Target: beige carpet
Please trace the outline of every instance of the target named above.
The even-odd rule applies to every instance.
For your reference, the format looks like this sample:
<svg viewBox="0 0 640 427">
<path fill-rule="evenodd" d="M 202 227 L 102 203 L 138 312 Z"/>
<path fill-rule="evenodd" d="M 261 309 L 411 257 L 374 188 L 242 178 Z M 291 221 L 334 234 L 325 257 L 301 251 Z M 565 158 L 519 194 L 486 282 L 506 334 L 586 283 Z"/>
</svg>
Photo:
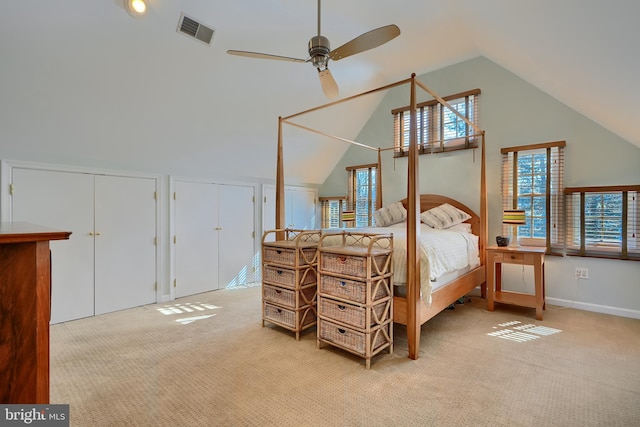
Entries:
<svg viewBox="0 0 640 427">
<path fill-rule="evenodd" d="M 630 319 L 570 309 L 547 307 L 543 321 L 535 321 L 533 310 L 501 305 L 493 312 L 487 312 L 485 301 L 474 297 L 467 303 L 445 311 L 422 327 L 420 358 L 414 362 L 407 358 L 405 327 L 396 326 L 395 354 L 383 353 L 373 359 L 370 371 L 364 368 L 364 360 L 329 346 L 316 347 L 315 328 L 296 341 L 292 333 L 271 325 L 261 327 L 260 286 L 198 294 L 166 304 L 152 305 L 55 325 L 51 329 L 51 403 L 70 403 L 71 426 L 486 426 L 640 426 L 640 320 Z"/>
</svg>

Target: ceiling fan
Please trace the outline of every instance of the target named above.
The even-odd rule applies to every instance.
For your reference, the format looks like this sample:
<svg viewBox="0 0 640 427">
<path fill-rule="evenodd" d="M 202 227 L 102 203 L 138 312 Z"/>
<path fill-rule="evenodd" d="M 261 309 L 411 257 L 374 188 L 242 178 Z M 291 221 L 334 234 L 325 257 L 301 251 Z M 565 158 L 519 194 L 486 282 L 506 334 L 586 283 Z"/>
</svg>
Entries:
<svg viewBox="0 0 640 427">
<path fill-rule="evenodd" d="M 318 0 L 318 34 L 310 39 L 308 45 L 309 58 L 303 59 L 247 51 L 231 50 L 226 51 L 229 54 L 254 58 L 278 60 L 293 62 L 310 62 L 318 71 L 320 81 L 323 92 L 329 98 L 335 98 L 338 94 L 338 87 L 328 67 L 328 63 L 330 59 L 336 61 L 371 49 L 386 43 L 396 37 L 400 34 L 400 29 L 395 25 L 388 25 L 372 30 L 361 35 L 344 44 L 336 49 L 331 50 L 329 40 L 325 37 L 321 35 L 321 0 Z"/>
</svg>

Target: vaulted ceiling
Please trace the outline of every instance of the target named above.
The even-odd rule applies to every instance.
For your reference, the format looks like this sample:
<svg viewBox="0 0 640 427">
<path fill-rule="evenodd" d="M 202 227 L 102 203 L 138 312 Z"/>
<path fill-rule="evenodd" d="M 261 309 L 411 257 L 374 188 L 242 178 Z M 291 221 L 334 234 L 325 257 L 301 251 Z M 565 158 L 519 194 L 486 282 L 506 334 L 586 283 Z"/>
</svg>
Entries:
<svg viewBox="0 0 640 427">
<path fill-rule="evenodd" d="M 328 102 L 320 88 L 316 71 L 311 64 L 251 59 L 228 55 L 227 49 L 247 50 L 307 59 L 307 41 L 317 33 L 317 5 L 315 0 L 150 0 L 150 10 L 142 19 L 129 16 L 122 0 L 35 0 L 4 3 L 0 15 L 0 157 L 204 177 L 273 179 L 278 118 Z M 382 85 L 483 55 L 640 148 L 639 74 L 640 2 L 633 0 L 586 1 L 582 0 L 400 0 L 323 0 L 322 5 L 322 32 L 334 48 L 369 30 L 388 24 L 398 24 L 402 34 L 385 45 L 328 65 L 340 88 L 340 97 L 350 96 Z M 304 183 L 322 183 L 347 145 L 286 129 L 287 178 Z M 319 114 L 307 123 L 332 134 L 354 139 L 381 98 L 377 95 L 358 100 L 359 105 Z M 211 45 L 205 45 L 176 31 L 181 12 L 216 30 Z"/>
</svg>

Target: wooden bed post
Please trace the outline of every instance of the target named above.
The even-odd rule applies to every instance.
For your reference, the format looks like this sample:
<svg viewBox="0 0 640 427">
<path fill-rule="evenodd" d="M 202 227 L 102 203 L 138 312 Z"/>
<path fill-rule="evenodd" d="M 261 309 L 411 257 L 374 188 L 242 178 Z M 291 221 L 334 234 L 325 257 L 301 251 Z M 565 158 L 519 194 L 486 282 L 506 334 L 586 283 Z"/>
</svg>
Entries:
<svg viewBox="0 0 640 427">
<path fill-rule="evenodd" d="M 421 325 L 417 318 L 419 312 L 420 294 L 420 259 L 418 250 L 420 246 L 418 242 L 419 236 L 420 197 L 417 137 L 416 86 L 414 73 L 411 77 L 410 106 L 410 135 L 408 159 L 407 208 L 407 328 L 409 358 L 414 360 L 418 358 L 419 353 Z"/>
<path fill-rule="evenodd" d="M 276 212 L 275 225 L 276 229 L 281 229 L 285 228 L 285 224 L 284 185 L 283 147 L 282 126 L 282 118 L 281 115 L 278 119 L 278 132 L 277 155 L 276 189 Z M 281 232 L 276 234 L 276 240 L 280 240 L 284 239 L 284 234 Z"/>
<path fill-rule="evenodd" d="M 486 248 L 488 244 L 487 240 L 488 230 L 488 209 L 487 196 L 486 173 L 486 164 L 485 133 L 484 129 L 481 133 L 481 179 L 480 186 L 481 184 L 480 193 L 480 225 L 479 248 L 480 263 L 486 267 Z M 481 297 L 486 299 L 486 288 L 487 286 L 486 282 L 481 287 Z M 485 272 L 485 277 L 487 277 L 486 270 Z"/>
<path fill-rule="evenodd" d="M 383 205 L 382 200 L 383 200 L 382 195 L 382 167 L 381 154 L 381 150 L 382 149 L 378 148 L 378 168 L 377 166 L 378 173 L 376 185 L 377 194 L 376 203 L 376 209 L 381 209 Z"/>
</svg>

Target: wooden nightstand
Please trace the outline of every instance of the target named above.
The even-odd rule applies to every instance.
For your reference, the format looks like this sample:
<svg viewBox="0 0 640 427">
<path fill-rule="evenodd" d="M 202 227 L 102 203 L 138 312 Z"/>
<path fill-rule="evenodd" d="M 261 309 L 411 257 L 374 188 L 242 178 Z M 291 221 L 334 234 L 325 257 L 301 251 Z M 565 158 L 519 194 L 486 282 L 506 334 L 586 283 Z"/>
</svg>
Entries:
<svg viewBox="0 0 640 427">
<path fill-rule="evenodd" d="M 494 302 L 536 308 L 536 320 L 542 320 L 545 307 L 544 260 L 546 248 L 540 247 L 523 247 L 517 246 L 513 247 L 509 246 L 505 247 L 489 246 L 487 250 L 487 293 L 488 311 L 494 311 Z M 502 275 L 502 263 L 526 265 L 532 265 L 534 270 L 535 290 L 534 295 L 515 292 L 503 291 L 501 287 Z"/>
</svg>

